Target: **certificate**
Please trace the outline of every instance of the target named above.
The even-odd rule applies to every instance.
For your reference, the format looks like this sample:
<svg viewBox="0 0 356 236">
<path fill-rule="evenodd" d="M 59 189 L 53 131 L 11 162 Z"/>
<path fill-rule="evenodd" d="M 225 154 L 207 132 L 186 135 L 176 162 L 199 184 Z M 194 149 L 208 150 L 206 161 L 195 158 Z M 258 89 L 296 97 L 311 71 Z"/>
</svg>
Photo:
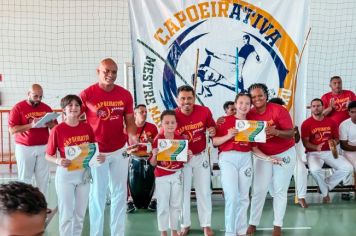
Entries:
<svg viewBox="0 0 356 236">
<path fill-rule="evenodd" d="M 239 132 L 238 133 L 235 137 L 235 141 L 256 142 L 265 143 L 266 141 L 266 132 L 265 130 L 268 122 L 264 121 L 244 120 L 236 120 L 236 128 Z"/>
<path fill-rule="evenodd" d="M 58 113 L 52 112 L 50 113 L 46 113 L 46 115 L 42 117 L 39 121 L 36 122 L 32 128 L 44 128 L 46 123 L 47 123 L 53 120 L 58 119 L 56 118 L 60 115 Z"/>
<path fill-rule="evenodd" d="M 70 165 L 67 167 L 68 171 L 71 171 L 84 169 L 90 167 L 96 167 L 100 165 L 100 164 L 97 160 L 97 156 L 99 155 L 99 151 L 98 144 L 96 143 L 83 143 L 83 144 L 75 146 L 69 146 L 65 147 L 65 155 L 66 159 L 68 159 L 72 161 Z"/>
<path fill-rule="evenodd" d="M 162 139 L 158 139 L 158 148 L 157 161 L 174 161 L 187 162 L 188 152 L 188 140 L 178 140 Z"/>
</svg>

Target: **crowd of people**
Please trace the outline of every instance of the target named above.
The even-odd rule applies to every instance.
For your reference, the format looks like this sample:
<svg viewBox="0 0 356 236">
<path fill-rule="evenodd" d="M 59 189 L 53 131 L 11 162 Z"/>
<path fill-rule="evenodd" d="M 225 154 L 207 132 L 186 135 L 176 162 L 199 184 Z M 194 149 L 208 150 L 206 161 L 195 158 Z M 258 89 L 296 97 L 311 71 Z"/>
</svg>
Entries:
<svg viewBox="0 0 356 236">
<path fill-rule="evenodd" d="M 296 175 L 299 204 L 304 208 L 308 207 L 306 200 L 308 166 L 310 172 L 319 187 L 323 203 L 330 203 L 329 192 L 341 182 L 350 184 L 352 174 L 356 169 L 356 98 L 354 92 L 342 89 L 342 79 L 337 75 L 330 79 L 331 92 L 312 100 L 310 104 L 311 116 L 302 123 L 300 131 L 294 124 L 288 111 L 283 105 L 283 99 L 269 98 L 266 84 L 253 84 L 244 92 L 236 95 L 235 100 L 224 103 L 226 115 L 214 121 L 210 108 L 195 104 L 196 93 L 191 86 L 183 85 L 177 89 L 177 109 L 162 111 L 160 131 L 154 124 L 147 122 L 147 109 L 143 103 L 134 107 L 134 101 L 129 91 L 115 84 L 118 68 L 115 60 L 108 58 L 101 61 L 97 69 L 98 82 L 85 89 L 78 95 L 68 95 L 61 99 L 60 105 L 63 110 L 63 122 L 51 121 L 39 128 L 34 128 L 37 121 L 52 109 L 42 101 L 43 89 L 39 84 L 33 84 L 29 90 L 27 98 L 14 106 L 9 115 L 9 130 L 15 137 L 18 180 L 28 184 L 14 183 L 1 185 L 0 191 L 7 194 L 0 197 L 0 218 L 16 221 L 21 214 L 38 216 L 38 221 L 29 224 L 39 235 L 44 232 L 44 217 L 47 207 L 45 199 L 48 190 L 49 170 L 48 161 L 57 165 L 55 184 L 58 200 L 59 222 L 59 234 L 64 236 L 81 235 L 87 206 L 89 210 L 91 236 L 103 236 L 105 202 L 108 195 L 110 199 L 110 235 L 125 235 L 126 212 L 134 212 L 136 208 L 127 187 L 129 159 L 125 154 L 127 146 L 139 143 L 149 143 L 153 148 L 148 162 L 153 166 L 156 184 L 154 196 L 148 208 L 157 211 L 158 228 L 162 236 L 167 236 L 170 229 L 173 236 L 184 236 L 189 234 L 191 225 L 191 194 L 192 182 L 195 187 L 199 222 L 205 236 L 214 235 L 211 225 L 212 212 L 211 163 L 207 150 L 207 144 L 210 138 L 214 146 L 218 148 L 222 187 L 225 201 L 225 236 L 253 235 L 260 221 L 267 193 L 273 197 L 273 236 L 282 235 L 283 221 L 287 205 L 287 195 L 292 175 Z M 72 161 L 65 157 L 65 147 L 79 145 L 85 143 L 98 143 L 100 154 L 96 157 L 99 167 L 70 171 L 66 170 Z M 157 160 L 158 139 L 188 140 L 188 159 L 186 163 L 175 161 L 170 162 Z M 235 125 L 237 120 L 254 120 L 267 122 L 265 143 L 236 141 L 235 137 L 239 132 Z M 307 164 L 296 153 L 295 144 L 301 137 L 306 153 Z M 321 169 L 324 162 L 334 169 L 333 174 L 325 178 Z M 34 174 L 39 191 L 30 186 Z M 17 194 L 21 186 L 23 193 Z M 84 112 L 85 120 L 80 119 Z M 34 200 L 40 204 L 32 205 Z"/>
</svg>

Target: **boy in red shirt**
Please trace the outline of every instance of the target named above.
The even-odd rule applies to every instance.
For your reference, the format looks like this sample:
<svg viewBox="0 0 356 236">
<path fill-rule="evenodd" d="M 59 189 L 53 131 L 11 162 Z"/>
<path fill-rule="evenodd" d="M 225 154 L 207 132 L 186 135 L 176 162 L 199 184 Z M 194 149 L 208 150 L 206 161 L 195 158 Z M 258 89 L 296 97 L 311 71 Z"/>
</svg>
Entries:
<svg viewBox="0 0 356 236">
<path fill-rule="evenodd" d="M 172 236 L 179 236 L 179 223 L 181 214 L 183 189 L 182 188 L 182 174 L 183 162 L 173 161 L 157 161 L 157 151 L 158 139 L 173 139 L 171 140 L 183 139 L 183 137 L 175 133 L 177 126 L 176 116 L 174 111 L 170 110 L 167 110 L 161 113 L 161 122 L 163 130 L 155 139 L 153 145 L 153 155 L 149 162 L 154 166 L 156 166 L 155 170 L 156 184 L 157 210 L 157 218 L 159 231 L 161 231 L 161 236 L 167 236 L 168 227 L 170 226 L 172 232 Z M 191 156 L 191 151 L 188 151 L 188 155 Z"/>
</svg>

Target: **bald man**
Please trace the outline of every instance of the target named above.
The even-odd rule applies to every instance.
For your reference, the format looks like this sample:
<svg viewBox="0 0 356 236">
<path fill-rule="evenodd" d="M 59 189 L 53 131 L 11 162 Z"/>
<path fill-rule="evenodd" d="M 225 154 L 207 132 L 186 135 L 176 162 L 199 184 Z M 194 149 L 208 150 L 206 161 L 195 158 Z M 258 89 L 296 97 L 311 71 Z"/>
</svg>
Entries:
<svg viewBox="0 0 356 236">
<path fill-rule="evenodd" d="M 15 155 L 17 163 L 18 173 L 18 180 L 32 185 L 32 177 L 35 176 L 36 183 L 41 192 L 46 196 L 47 192 L 49 176 L 49 170 L 48 163 L 45 159 L 46 146 L 49 135 L 49 128 L 52 128 L 56 123 L 56 121 L 52 121 L 39 128 L 33 128 L 34 124 L 43 117 L 46 113 L 53 112 L 49 106 L 42 102 L 43 90 L 39 84 L 33 84 L 30 88 L 27 94 L 28 98 L 18 103 L 11 109 L 8 121 L 10 134 L 15 135 Z"/>
<path fill-rule="evenodd" d="M 111 195 L 111 225 L 111 235 L 119 236 L 123 236 L 125 228 L 127 188 L 128 159 L 123 157 L 124 146 L 127 140 L 126 136 L 124 132 L 125 127 L 130 140 L 136 141 L 136 127 L 134 119 L 133 104 L 133 99 L 129 91 L 115 84 L 118 69 L 117 65 L 113 59 L 108 58 L 101 61 L 96 71 L 99 82 L 82 91 L 80 95 L 83 102 L 83 111 L 85 112 L 87 121 L 93 128 L 96 140 L 98 142 L 100 152 L 107 156 L 104 164 L 96 168 L 92 168 L 93 183 L 91 187 L 89 201 L 90 225 L 90 236 L 103 236 L 104 213 L 107 188 L 109 184 Z"/>
</svg>

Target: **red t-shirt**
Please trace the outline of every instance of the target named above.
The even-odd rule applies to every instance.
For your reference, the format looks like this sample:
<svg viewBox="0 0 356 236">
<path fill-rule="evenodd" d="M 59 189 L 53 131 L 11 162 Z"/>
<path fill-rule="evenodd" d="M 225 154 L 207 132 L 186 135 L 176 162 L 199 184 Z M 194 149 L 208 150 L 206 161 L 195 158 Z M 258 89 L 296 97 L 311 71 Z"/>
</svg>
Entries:
<svg viewBox="0 0 356 236">
<path fill-rule="evenodd" d="M 126 136 L 124 133 L 124 115 L 133 113 L 133 100 L 129 91 L 121 87 L 116 85 L 112 91 L 108 92 L 100 88 L 98 83 L 89 87 L 80 93 L 80 96 L 83 102 L 83 110 L 86 114 L 87 121 L 92 127 L 101 152 L 112 152 L 123 147 L 127 140 Z"/>
<path fill-rule="evenodd" d="M 64 122 L 56 126 L 51 130 L 48 142 L 46 153 L 49 155 L 54 156 L 58 148 L 61 158 L 65 157 L 64 147 L 69 146 L 79 145 L 83 143 L 91 143 L 95 142 L 95 138 L 94 133 L 92 129 L 88 123 L 81 122 L 75 127 L 70 126 Z"/>
<path fill-rule="evenodd" d="M 141 127 L 137 127 L 137 131 L 136 134 L 137 138 L 139 138 L 138 142 L 147 143 L 148 141 L 149 140 L 154 140 L 158 133 L 158 131 L 157 127 L 153 124 L 149 122 L 145 122 L 145 125 Z M 143 127 L 145 129 L 142 131 Z"/>
<path fill-rule="evenodd" d="M 233 150 L 243 152 L 248 152 L 252 149 L 249 142 L 235 141 L 233 137 L 231 139 L 227 141 L 219 146 L 218 147 L 219 152 L 229 151 Z M 223 121 L 219 124 L 217 124 L 217 132 L 215 137 L 220 137 L 224 136 L 228 133 L 228 129 L 235 128 L 236 124 L 236 120 L 239 120 L 233 115 L 229 115 L 231 116 L 225 116 Z"/>
<path fill-rule="evenodd" d="M 302 123 L 301 130 L 301 137 L 304 138 L 309 138 L 309 142 L 313 144 L 318 145 L 324 142 L 324 145 L 323 145 L 321 150 L 324 151 L 330 150 L 328 143 L 328 140 L 331 139 L 339 138 L 339 136 L 338 129 L 336 124 L 331 118 L 325 117 L 322 121 L 315 120 L 312 116 L 306 120 Z M 313 150 L 306 148 L 306 152 L 313 152 L 317 150 Z"/>
<path fill-rule="evenodd" d="M 13 128 L 12 127 L 20 125 L 24 125 L 28 124 L 32 122 L 34 118 L 39 118 L 43 117 L 46 113 L 53 112 L 49 106 L 42 102 L 36 107 L 33 107 L 25 100 L 18 103 L 11 109 L 8 121 L 9 127 Z M 15 141 L 16 143 L 28 146 L 43 145 L 47 144 L 49 135 L 49 131 L 48 126 L 44 128 L 33 128 L 25 132 L 15 134 Z"/>
<path fill-rule="evenodd" d="M 206 136 L 205 132 L 207 128 L 216 126 L 215 121 L 213 120 L 211 111 L 206 107 L 198 105 L 194 105 L 193 111 L 190 115 L 186 115 L 181 112 L 180 108 L 176 108 L 176 116 L 178 125 L 177 132 L 189 141 L 189 147 L 193 154 L 197 154 L 203 151 L 206 147 Z"/>
<path fill-rule="evenodd" d="M 137 130 L 136 135 L 138 139 L 138 142 L 143 143 L 153 142 L 158 133 L 158 129 L 157 128 L 154 124 L 147 122 L 146 122 L 144 126 L 140 127 L 137 127 Z M 145 154 L 146 152 L 147 154 L 147 146 L 139 146 L 137 151 L 136 152 Z"/>
<path fill-rule="evenodd" d="M 267 126 L 276 126 L 276 129 L 283 130 L 294 129 L 291 117 L 287 109 L 280 105 L 272 103 L 267 103 L 266 109 L 262 114 L 258 113 L 253 107 L 247 115 L 247 120 L 254 120 L 267 121 Z M 280 138 L 281 137 L 267 135 L 266 143 L 255 143 L 260 150 L 264 153 L 268 155 L 276 155 L 281 153 L 287 150 L 295 145 L 294 137 L 288 139 Z"/>
<path fill-rule="evenodd" d="M 335 121 L 337 128 L 341 123 L 341 122 L 349 118 L 349 115 L 347 110 L 347 106 L 348 102 L 356 100 L 356 98 L 355 94 L 351 91 L 347 90 L 343 90 L 342 93 L 338 94 L 334 94 L 331 92 L 325 94 L 320 98 L 323 102 L 324 106 L 325 109 L 329 107 L 331 98 L 334 98 L 335 103 L 335 109 L 332 110 L 328 115 L 331 119 Z"/>
<path fill-rule="evenodd" d="M 160 166 L 165 168 L 166 169 L 171 169 L 172 171 L 165 170 L 158 167 L 155 168 L 154 173 L 156 177 L 159 177 L 168 175 L 176 173 L 174 171 L 174 170 L 178 170 L 182 168 L 183 168 L 184 164 L 183 162 L 173 161 L 157 161 L 157 166 Z M 153 144 L 153 148 L 157 148 L 158 144 L 158 139 L 165 139 L 165 138 L 164 134 L 158 134 L 154 140 Z M 177 134 L 175 134 L 174 137 L 175 140 L 182 140 L 184 139 L 181 135 Z"/>
</svg>

